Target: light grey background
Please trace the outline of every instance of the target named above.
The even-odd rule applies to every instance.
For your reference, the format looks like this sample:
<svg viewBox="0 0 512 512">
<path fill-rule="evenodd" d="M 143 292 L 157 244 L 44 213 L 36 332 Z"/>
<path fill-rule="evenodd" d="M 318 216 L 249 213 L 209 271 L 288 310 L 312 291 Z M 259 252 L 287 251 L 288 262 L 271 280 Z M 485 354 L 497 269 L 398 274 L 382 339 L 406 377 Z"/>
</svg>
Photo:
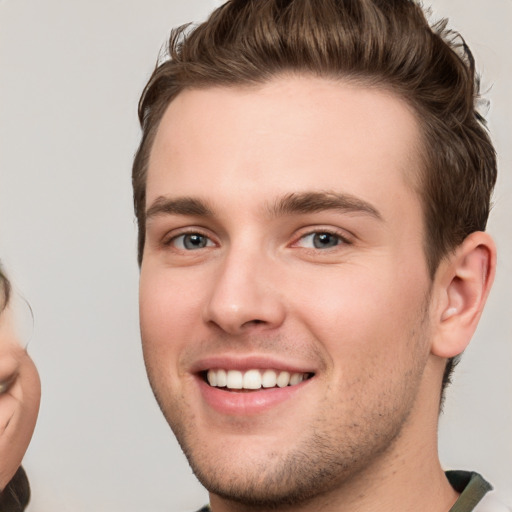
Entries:
<svg viewBox="0 0 512 512">
<path fill-rule="evenodd" d="M 153 512 L 194 510 L 206 501 L 206 494 L 195 480 L 154 401 L 144 373 L 138 332 L 137 299 L 136 232 L 131 202 L 130 169 L 139 134 L 135 111 L 138 98 L 171 27 L 190 21 L 201 21 L 218 2 L 211 0 L 131 0 L 0 0 L 0 255 L 14 280 L 32 304 L 36 318 L 35 333 L 30 348 L 43 380 L 43 396 L 39 421 L 25 464 L 34 489 L 30 512 Z M 490 227 L 500 251 L 497 280 L 481 325 L 457 372 L 441 423 L 440 450 L 446 467 L 478 470 L 494 483 L 505 502 L 512 503 L 512 151 L 512 57 L 512 0 L 435 0 L 435 16 L 448 15 L 452 26 L 461 31 L 474 51 L 491 106 L 488 117 L 500 159 L 500 175 Z"/>
</svg>

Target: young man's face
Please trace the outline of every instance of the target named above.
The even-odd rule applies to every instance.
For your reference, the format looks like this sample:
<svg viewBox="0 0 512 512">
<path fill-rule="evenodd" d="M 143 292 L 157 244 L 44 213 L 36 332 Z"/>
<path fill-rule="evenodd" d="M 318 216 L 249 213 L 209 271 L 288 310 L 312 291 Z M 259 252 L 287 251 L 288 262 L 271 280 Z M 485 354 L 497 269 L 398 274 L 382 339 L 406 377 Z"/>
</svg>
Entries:
<svg viewBox="0 0 512 512">
<path fill-rule="evenodd" d="M 140 286 L 141 329 L 148 374 L 157 399 L 200 480 L 212 493 L 255 504 L 301 500 L 329 490 L 376 464 L 411 429 L 422 409 L 414 404 L 425 388 L 423 372 L 429 358 L 429 279 L 424 253 L 423 222 L 420 201 L 412 186 L 420 164 L 418 155 L 419 133 L 415 117 L 405 103 L 383 91 L 316 78 L 280 78 L 257 88 L 214 88 L 184 91 L 172 102 L 161 122 L 151 154 L 147 183 L 147 225 Z"/>
</svg>

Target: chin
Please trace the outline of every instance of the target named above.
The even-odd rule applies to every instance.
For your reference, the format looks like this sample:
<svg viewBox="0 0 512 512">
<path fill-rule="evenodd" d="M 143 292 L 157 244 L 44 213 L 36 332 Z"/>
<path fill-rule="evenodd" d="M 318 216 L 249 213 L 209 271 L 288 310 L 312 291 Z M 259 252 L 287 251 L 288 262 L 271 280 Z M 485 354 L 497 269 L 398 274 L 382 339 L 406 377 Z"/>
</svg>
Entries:
<svg viewBox="0 0 512 512">
<path fill-rule="evenodd" d="M 287 446 L 279 436 L 273 441 L 269 441 L 268 437 L 262 437 L 259 442 L 257 436 L 240 436 L 243 440 L 237 445 L 236 436 L 208 440 L 187 429 L 187 434 L 183 436 L 183 428 L 177 428 L 175 433 L 194 473 L 203 486 L 212 494 L 226 500 L 265 510 L 283 507 L 291 507 L 317 500 L 320 495 L 327 496 L 358 474 L 371 457 L 364 448 L 359 451 L 350 446 L 339 443 L 340 448 L 333 450 L 333 440 L 330 435 L 310 435 L 302 439 L 295 439 Z M 381 439 L 383 447 L 390 444 L 396 432 L 390 432 L 387 439 Z"/>
<path fill-rule="evenodd" d="M 267 509 L 304 504 L 329 490 L 337 485 L 340 479 L 339 467 L 328 468 L 324 467 L 313 469 L 312 464 L 304 464 L 308 457 L 305 452 L 288 457 L 284 460 L 265 465 L 261 462 L 257 463 L 248 460 L 244 463 L 238 463 L 224 464 L 218 467 L 200 460 L 196 462 L 193 457 L 189 459 L 192 469 L 200 482 L 209 492 L 226 500 L 258 508 Z"/>
</svg>

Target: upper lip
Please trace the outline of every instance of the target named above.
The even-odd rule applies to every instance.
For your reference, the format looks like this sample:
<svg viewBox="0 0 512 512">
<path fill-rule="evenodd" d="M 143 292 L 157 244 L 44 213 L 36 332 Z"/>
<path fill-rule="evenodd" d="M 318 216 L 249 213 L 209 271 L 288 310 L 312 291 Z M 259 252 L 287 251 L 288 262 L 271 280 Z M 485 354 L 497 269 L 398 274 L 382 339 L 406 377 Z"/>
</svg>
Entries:
<svg viewBox="0 0 512 512">
<path fill-rule="evenodd" d="M 212 369 L 220 369 L 246 371 L 252 369 L 271 369 L 279 371 L 287 371 L 291 373 L 315 373 L 315 368 L 309 364 L 306 364 L 295 361 L 286 360 L 275 356 L 253 355 L 248 356 L 219 355 L 201 358 L 192 364 L 190 370 L 191 373 L 200 373 Z"/>
</svg>

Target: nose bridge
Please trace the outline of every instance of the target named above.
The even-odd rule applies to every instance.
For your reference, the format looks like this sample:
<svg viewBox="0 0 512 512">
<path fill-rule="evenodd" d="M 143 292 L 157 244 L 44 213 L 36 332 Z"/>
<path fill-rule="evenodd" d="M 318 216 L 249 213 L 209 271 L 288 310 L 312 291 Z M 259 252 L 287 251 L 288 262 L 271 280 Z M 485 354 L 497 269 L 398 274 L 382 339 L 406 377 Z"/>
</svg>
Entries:
<svg viewBox="0 0 512 512">
<path fill-rule="evenodd" d="M 223 330 L 232 334 L 240 333 L 253 325 L 264 325 L 269 328 L 277 327 L 284 320 L 284 308 L 278 288 L 272 277 L 271 258 L 260 248 L 252 247 L 247 243 L 231 246 L 217 268 L 211 294 L 205 309 L 205 321 L 214 323 Z"/>
</svg>

